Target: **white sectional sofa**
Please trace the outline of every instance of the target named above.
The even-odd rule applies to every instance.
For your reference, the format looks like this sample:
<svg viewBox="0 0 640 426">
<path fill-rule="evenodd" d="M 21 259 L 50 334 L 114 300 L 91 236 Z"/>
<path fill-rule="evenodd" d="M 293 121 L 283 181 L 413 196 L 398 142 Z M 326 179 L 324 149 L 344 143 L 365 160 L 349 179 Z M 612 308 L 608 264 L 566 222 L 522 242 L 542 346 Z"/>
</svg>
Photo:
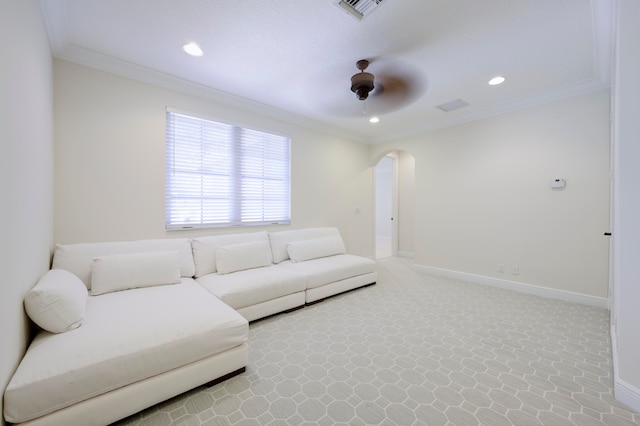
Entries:
<svg viewBox="0 0 640 426">
<path fill-rule="evenodd" d="M 41 425 L 105 425 L 198 386 L 243 372 L 248 362 L 248 321 L 296 308 L 332 295 L 376 282 L 375 261 L 347 253 L 337 228 L 309 228 L 282 232 L 254 232 L 213 236 L 119 242 L 58 245 L 55 251 L 52 268 L 25 297 L 25 308 L 30 317 L 40 328 L 4 393 L 4 413 L 6 421 L 16 424 Z"/>
</svg>

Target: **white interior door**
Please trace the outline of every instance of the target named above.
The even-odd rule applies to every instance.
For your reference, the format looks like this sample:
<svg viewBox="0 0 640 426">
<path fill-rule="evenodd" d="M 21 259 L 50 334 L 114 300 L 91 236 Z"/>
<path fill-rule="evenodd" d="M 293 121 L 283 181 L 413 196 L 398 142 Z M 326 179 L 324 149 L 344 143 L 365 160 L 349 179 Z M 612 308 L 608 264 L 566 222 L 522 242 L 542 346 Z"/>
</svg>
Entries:
<svg viewBox="0 0 640 426">
<path fill-rule="evenodd" d="M 397 255 L 397 180 L 396 157 L 389 155 L 382 158 L 376 166 L 375 178 L 376 214 L 376 259 L 378 259 Z"/>
</svg>

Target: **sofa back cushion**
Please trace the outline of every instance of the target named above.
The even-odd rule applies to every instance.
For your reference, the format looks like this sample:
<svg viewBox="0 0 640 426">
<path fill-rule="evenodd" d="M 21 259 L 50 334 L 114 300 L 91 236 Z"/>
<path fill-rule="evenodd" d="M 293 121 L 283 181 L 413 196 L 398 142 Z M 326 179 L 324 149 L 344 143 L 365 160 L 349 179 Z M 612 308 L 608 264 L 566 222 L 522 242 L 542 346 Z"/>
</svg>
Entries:
<svg viewBox="0 0 640 426">
<path fill-rule="evenodd" d="M 212 273 L 218 272 L 216 257 L 216 248 L 220 246 L 228 246 L 236 244 L 258 241 L 269 243 L 269 237 L 265 230 L 256 232 L 197 237 L 193 238 L 191 242 L 193 251 L 193 256 L 195 264 L 195 278 Z"/>
<path fill-rule="evenodd" d="M 306 228 L 297 230 L 293 230 L 273 232 L 269 234 L 273 258 L 273 262 L 277 264 L 290 258 L 289 255 L 288 248 L 289 244 L 299 241 L 328 237 L 336 237 L 342 240 L 339 230 L 334 227 L 318 227 L 316 228 Z"/>
<path fill-rule="evenodd" d="M 174 251 L 179 251 L 180 273 L 182 277 L 193 277 L 195 273 L 195 267 L 189 239 L 185 238 L 169 238 L 165 239 L 157 239 L 117 242 L 82 243 L 62 245 L 58 244 L 54 253 L 52 269 L 64 269 L 73 273 L 83 281 L 87 288 L 91 290 L 91 272 L 94 259 L 104 256 L 147 252 Z"/>
<path fill-rule="evenodd" d="M 91 272 L 91 295 L 98 295 L 122 290 L 180 283 L 181 277 L 179 251 L 156 251 L 103 256 L 94 259 Z"/>
</svg>

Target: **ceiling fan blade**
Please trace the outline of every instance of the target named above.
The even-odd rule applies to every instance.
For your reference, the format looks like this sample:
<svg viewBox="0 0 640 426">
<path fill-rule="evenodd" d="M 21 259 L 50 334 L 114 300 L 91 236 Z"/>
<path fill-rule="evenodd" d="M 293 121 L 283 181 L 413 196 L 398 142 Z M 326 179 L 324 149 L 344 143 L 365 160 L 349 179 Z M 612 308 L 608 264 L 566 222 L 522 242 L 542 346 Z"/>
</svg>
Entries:
<svg viewBox="0 0 640 426">
<path fill-rule="evenodd" d="M 421 97 L 426 90 L 426 83 L 417 76 L 405 74 L 401 75 L 391 74 L 381 74 L 377 76 L 377 83 L 375 88 L 370 97 L 372 105 L 382 112 L 389 112 L 406 107 Z"/>
<path fill-rule="evenodd" d="M 403 108 L 411 104 L 424 95 L 427 89 L 426 78 L 408 65 L 393 59 L 385 58 L 372 58 L 366 72 L 374 75 L 374 89 L 370 93 L 366 100 L 359 100 L 351 89 L 350 75 L 359 71 L 350 73 L 346 69 L 351 68 L 347 64 L 333 67 L 325 67 L 313 73 L 313 77 L 308 80 L 315 82 L 304 87 L 300 95 L 313 101 L 316 109 L 330 116 L 349 118 L 386 114 Z M 344 81 L 344 86 L 332 84 L 336 81 Z M 324 87 L 328 90 L 317 89 Z"/>
</svg>

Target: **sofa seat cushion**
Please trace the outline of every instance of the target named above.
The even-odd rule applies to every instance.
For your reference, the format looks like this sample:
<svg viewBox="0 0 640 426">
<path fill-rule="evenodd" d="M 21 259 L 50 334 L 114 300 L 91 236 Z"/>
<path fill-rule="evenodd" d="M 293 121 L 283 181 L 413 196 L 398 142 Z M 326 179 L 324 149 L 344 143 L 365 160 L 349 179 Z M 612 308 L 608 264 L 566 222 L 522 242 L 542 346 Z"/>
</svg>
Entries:
<svg viewBox="0 0 640 426">
<path fill-rule="evenodd" d="M 376 267 L 375 261 L 364 257 L 348 254 L 337 255 L 299 262 L 293 262 L 289 260 L 284 261 L 277 265 L 307 277 L 307 289 L 314 288 L 360 275 L 374 272 Z"/>
<path fill-rule="evenodd" d="M 303 275 L 276 265 L 265 267 L 245 270 L 223 275 L 213 273 L 197 278 L 198 282 L 207 290 L 235 309 L 239 309 L 306 290 L 306 279 Z"/>
<path fill-rule="evenodd" d="M 29 347 L 6 390 L 4 407 L 7 421 L 15 423 L 25 422 L 79 402 L 234 348 L 247 340 L 249 324 L 241 315 L 207 292 L 192 279 L 182 279 L 181 284 L 128 290 L 88 297 L 85 317 L 80 327 L 62 334 L 40 332 Z"/>
</svg>

